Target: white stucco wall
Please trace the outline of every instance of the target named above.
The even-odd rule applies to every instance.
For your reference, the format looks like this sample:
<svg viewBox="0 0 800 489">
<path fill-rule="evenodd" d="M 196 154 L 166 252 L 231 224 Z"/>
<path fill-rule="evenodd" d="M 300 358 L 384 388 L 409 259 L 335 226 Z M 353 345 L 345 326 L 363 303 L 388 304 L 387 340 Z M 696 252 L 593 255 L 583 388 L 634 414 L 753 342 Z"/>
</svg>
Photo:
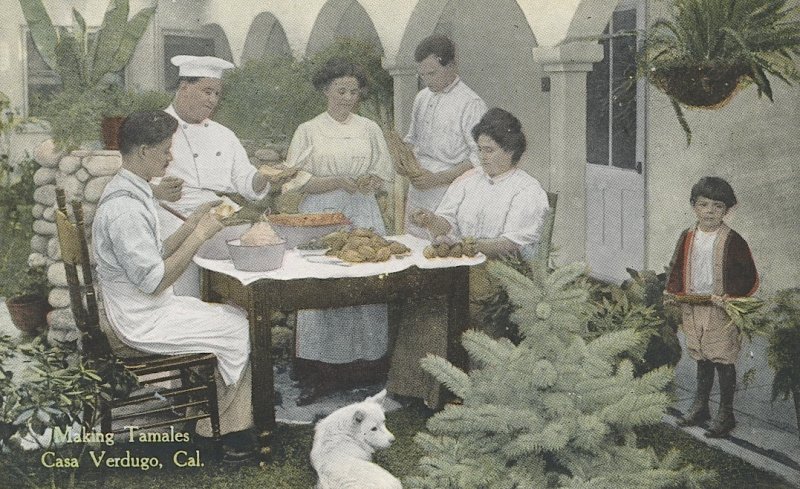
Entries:
<svg viewBox="0 0 800 489">
<path fill-rule="evenodd" d="M 702 176 L 718 176 L 730 181 L 740 203 L 725 218 L 729 225 L 743 236 L 750 244 L 761 278 L 760 295 L 768 295 L 780 289 L 800 285 L 800 247 L 797 243 L 800 227 L 800 86 L 790 87 L 772 76 L 771 81 L 775 102 L 771 104 L 766 97 L 758 98 L 756 87 L 752 85 L 743 89 L 725 106 L 716 110 L 693 109 L 684 111 L 693 135 L 691 145 L 687 147 L 685 137 L 667 97 L 653 87 L 648 87 L 647 122 L 646 193 L 647 204 L 646 237 L 646 267 L 660 271 L 669 262 L 676 241 L 681 231 L 695 222 L 688 200 L 691 187 Z M 653 3 L 650 20 L 667 15 L 662 4 Z"/>
<path fill-rule="evenodd" d="M 717 110 L 686 110 L 686 116 L 693 133 L 693 140 L 689 148 L 666 96 L 652 89 L 648 106 L 647 181 L 647 267 L 659 270 L 668 263 L 679 233 L 695 221 L 688 201 L 690 188 L 702 176 L 711 175 L 723 177 L 733 186 L 740 204 L 726 218 L 730 226 L 744 236 L 751 246 L 762 280 L 762 293 L 769 294 L 779 289 L 800 284 L 800 247 L 796 241 L 800 231 L 800 169 L 800 91 L 775 80 L 774 87 L 775 104 L 764 98 L 758 99 L 754 85 L 738 93 L 727 106 Z"/>
</svg>

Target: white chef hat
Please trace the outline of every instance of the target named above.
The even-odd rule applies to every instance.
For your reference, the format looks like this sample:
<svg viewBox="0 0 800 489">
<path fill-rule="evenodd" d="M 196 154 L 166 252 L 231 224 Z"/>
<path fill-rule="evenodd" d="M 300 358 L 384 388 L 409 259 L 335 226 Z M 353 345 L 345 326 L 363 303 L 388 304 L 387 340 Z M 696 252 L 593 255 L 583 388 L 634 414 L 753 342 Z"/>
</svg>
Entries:
<svg viewBox="0 0 800 489">
<path fill-rule="evenodd" d="M 179 55 L 171 58 L 171 63 L 179 68 L 179 76 L 184 77 L 222 78 L 223 70 L 233 68 L 233 64 L 225 60 L 211 56 L 199 56 Z"/>
</svg>

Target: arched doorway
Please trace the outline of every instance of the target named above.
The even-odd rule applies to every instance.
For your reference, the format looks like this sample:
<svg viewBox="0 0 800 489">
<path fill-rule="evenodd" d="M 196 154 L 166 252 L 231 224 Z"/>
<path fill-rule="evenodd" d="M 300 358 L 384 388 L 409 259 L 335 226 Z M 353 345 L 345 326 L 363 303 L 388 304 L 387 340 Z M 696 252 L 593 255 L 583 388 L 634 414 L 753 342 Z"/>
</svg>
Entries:
<svg viewBox="0 0 800 489">
<path fill-rule="evenodd" d="M 171 58 L 176 55 L 211 56 L 215 56 L 233 62 L 233 58 L 229 42 L 223 29 L 217 24 L 206 24 L 196 31 L 175 31 L 165 30 L 163 42 L 164 64 L 164 86 L 167 91 L 172 91 L 176 89 L 178 84 L 178 68 L 172 65 Z"/>
<path fill-rule="evenodd" d="M 284 28 L 272 13 L 266 12 L 262 12 L 254 18 L 247 35 L 242 54 L 242 62 L 255 59 L 263 59 L 274 56 L 291 57 L 291 49 Z"/>
<path fill-rule="evenodd" d="M 366 41 L 374 45 L 383 53 L 382 44 L 373 23 L 365 9 L 355 0 L 330 0 L 322 8 L 313 27 L 306 49 L 306 55 L 310 56 L 326 48 L 338 38 L 350 38 Z"/>
</svg>

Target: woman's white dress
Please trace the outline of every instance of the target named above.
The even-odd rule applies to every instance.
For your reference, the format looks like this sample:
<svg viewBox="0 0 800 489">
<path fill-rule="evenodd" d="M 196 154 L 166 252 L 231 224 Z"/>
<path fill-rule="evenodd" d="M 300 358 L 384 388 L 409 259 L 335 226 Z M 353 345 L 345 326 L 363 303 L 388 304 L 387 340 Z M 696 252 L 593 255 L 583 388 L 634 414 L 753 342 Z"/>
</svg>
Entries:
<svg viewBox="0 0 800 489">
<path fill-rule="evenodd" d="M 301 166 L 300 180 L 309 174 L 320 177 L 335 176 L 349 176 L 356 178 L 362 175 L 372 174 L 387 182 L 393 179 L 393 171 L 387 146 L 380 128 L 375 122 L 352 113 L 345 122 L 338 122 L 326 112 L 298 126 L 287 153 L 287 166 Z M 384 356 L 387 350 L 388 334 L 387 305 L 380 304 L 330 309 L 298 311 L 296 355 L 300 358 L 340 364 L 360 360 L 375 360 Z M 386 234 L 385 226 L 374 194 L 355 193 L 351 194 L 342 189 L 319 194 L 306 194 L 298 209 L 304 213 L 341 212 L 357 227 L 371 228 L 378 234 Z M 300 161 L 310 147 L 310 154 Z"/>
</svg>

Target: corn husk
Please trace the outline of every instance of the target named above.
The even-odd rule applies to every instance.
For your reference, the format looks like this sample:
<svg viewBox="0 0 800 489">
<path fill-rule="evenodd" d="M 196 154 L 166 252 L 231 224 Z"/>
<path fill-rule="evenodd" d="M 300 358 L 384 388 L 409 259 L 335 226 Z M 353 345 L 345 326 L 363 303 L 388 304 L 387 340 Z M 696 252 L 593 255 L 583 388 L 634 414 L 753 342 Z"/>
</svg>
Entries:
<svg viewBox="0 0 800 489">
<path fill-rule="evenodd" d="M 712 296 L 708 295 L 680 294 L 682 295 L 674 295 L 674 300 L 679 303 L 682 303 L 696 305 L 706 305 L 711 304 L 711 297 Z"/>
<path fill-rule="evenodd" d="M 398 174 L 412 178 L 419 175 L 422 171 L 422 168 L 414 155 L 412 150 L 403 142 L 402 137 L 393 129 L 384 131 L 384 135 L 395 169 Z"/>
<path fill-rule="evenodd" d="M 730 298 L 724 300 L 724 308 L 730 319 L 729 326 L 734 326 L 738 328 L 740 337 L 744 335 L 751 340 L 753 335 L 764 333 L 763 328 L 752 321 L 752 315 L 762 307 L 764 303 L 762 300 L 751 297 L 743 297 L 739 298 Z"/>
</svg>

